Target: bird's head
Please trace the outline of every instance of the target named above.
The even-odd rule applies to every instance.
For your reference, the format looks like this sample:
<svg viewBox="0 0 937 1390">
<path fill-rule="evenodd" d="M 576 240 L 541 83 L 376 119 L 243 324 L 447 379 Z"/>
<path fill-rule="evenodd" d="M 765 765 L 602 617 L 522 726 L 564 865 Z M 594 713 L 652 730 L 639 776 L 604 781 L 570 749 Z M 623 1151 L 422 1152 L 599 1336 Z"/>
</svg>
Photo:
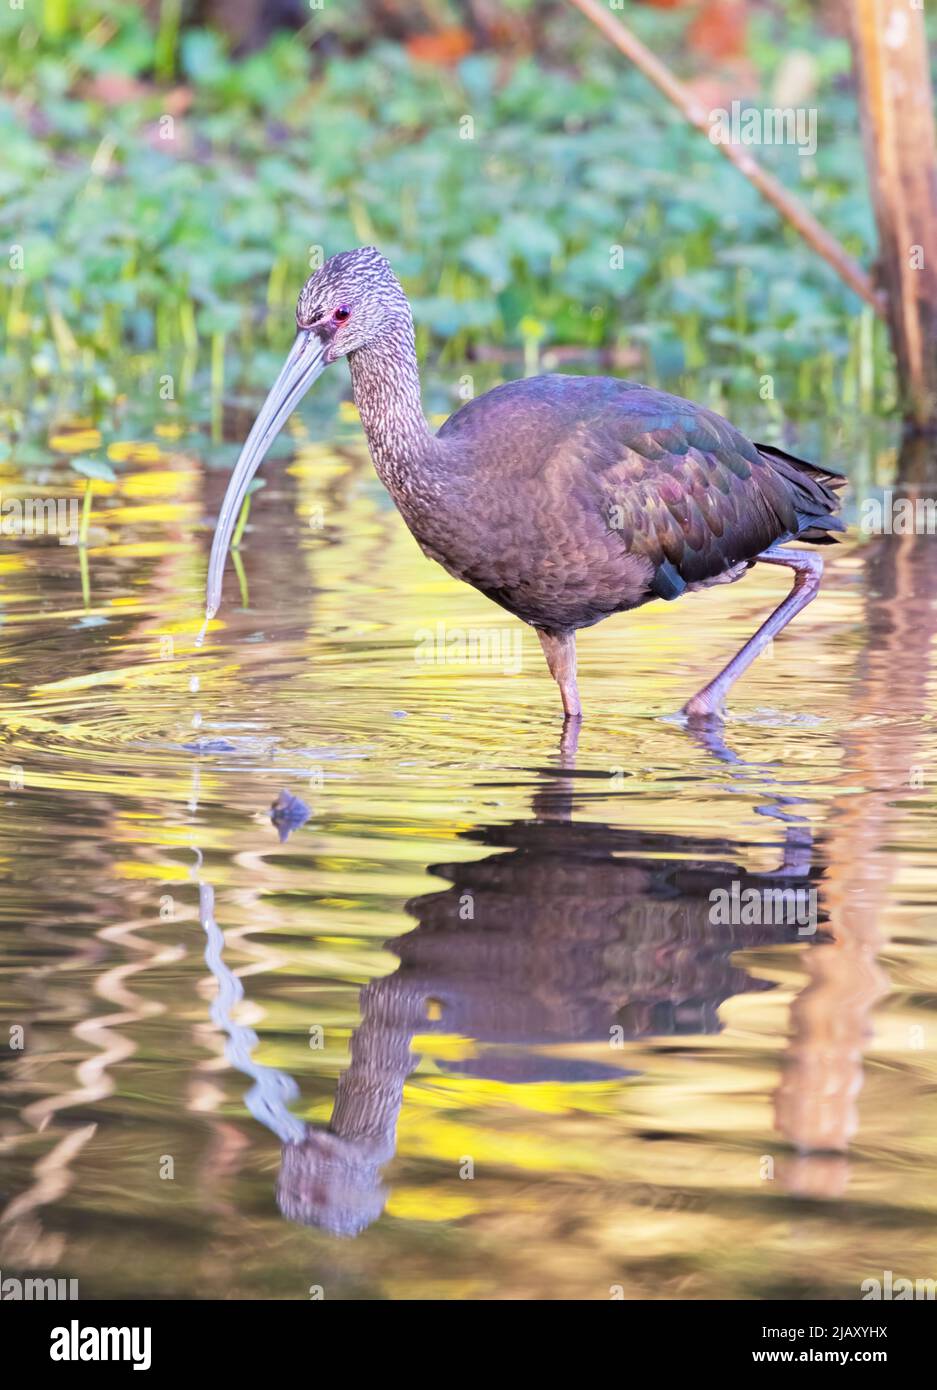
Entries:
<svg viewBox="0 0 937 1390">
<path fill-rule="evenodd" d="M 326 366 L 391 333 L 403 323 L 410 324 L 410 311 L 404 292 L 385 258 L 374 247 L 364 247 L 332 256 L 307 280 L 300 294 L 296 309 L 297 335 L 279 375 L 258 414 L 231 475 L 214 534 L 208 573 L 207 609 L 210 616 L 217 612 L 220 602 L 224 566 L 233 531 L 250 484 L 270 446 L 297 405 Z"/>
<path fill-rule="evenodd" d="M 380 338 L 398 323 L 402 315 L 409 320 L 409 307 L 402 289 L 387 260 L 374 247 L 363 247 L 333 256 L 307 280 L 299 296 L 296 314 L 298 332 L 314 334 L 325 347 L 324 361 L 326 365 Z"/>
</svg>

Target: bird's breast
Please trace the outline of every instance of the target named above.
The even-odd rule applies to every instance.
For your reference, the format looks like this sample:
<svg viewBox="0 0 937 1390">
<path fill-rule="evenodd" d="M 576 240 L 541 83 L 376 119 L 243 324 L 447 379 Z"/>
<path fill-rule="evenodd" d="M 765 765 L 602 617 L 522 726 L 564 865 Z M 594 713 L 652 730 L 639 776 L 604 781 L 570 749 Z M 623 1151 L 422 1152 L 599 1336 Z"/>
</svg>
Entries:
<svg viewBox="0 0 937 1390">
<path fill-rule="evenodd" d="M 573 628 L 590 625 L 611 613 L 639 605 L 651 597 L 649 586 L 654 567 L 643 557 L 626 553 L 618 536 L 610 530 L 599 512 L 589 516 L 571 499 L 559 510 L 549 498 L 526 495 L 516 487 L 510 490 L 460 488 L 431 499 L 415 492 L 398 499 L 398 507 L 422 550 L 456 578 L 470 584 L 524 620 L 540 627 Z"/>
</svg>

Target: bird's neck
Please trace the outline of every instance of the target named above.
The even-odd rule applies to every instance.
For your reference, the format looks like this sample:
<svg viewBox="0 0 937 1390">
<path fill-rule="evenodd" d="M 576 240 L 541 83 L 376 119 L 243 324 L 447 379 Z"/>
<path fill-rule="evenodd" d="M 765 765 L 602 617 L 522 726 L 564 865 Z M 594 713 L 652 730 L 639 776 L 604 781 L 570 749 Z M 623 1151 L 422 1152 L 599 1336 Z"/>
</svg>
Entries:
<svg viewBox="0 0 937 1390">
<path fill-rule="evenodd" d="M 354 397 L 377 472 L 393 495 L 405 490 L 415 471 L 432 456 L 436 441 L 424 417 L 412 322 L 402 320 L 389 327 L 385 334 L 350 354 L 349 361 Z"/>
</svg>

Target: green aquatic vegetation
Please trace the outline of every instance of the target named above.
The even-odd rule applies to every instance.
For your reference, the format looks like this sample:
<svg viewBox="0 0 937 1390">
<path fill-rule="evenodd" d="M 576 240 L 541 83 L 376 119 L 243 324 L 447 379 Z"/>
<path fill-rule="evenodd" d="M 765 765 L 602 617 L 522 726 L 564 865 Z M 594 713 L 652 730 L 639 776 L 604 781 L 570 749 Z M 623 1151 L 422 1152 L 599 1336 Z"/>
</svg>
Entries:
<svg viewBox="0 0 937 1390">
<path fill-rule="evenodd" d="M 859 334 L 860 304 L 714 151 L 655 98 L 639 76 L 575 26 L 571 64 L 525 58 L 509 68 L 489 54 L 472 54 L 452 73 L 413 63 L 401 46 L 384 44 L 322 62 L 298 36 L 280 34 L 261 52 L 235 62 L 215 32 L 179 28 L 178 4 L 163 3 L 154 29 L 138 7 L 112 0 L 86 6 L 48 5 L 41 22 L 0 10 L 0 41 L 11 56 L 0 99 L 2 243 L 20 251 L 0 261 L 1 403 L 55 409 L 57 395 L 101 416 L 122 392 L 146 415 L 150 394 L 210 423 L 213 443 L 221 444 L 224 398 L 268 379 L 266 351 L 277 357 L 289 339 L 296 291 L 318 258 L 353 244 L 376 241 L 392 259 L 412 296 L 420 349 L 441 375 L 482 348 L 513 352 L 527 371 L 553 348 L 641 352 L 644 377 L 673 387 L 705 365 L 726 396 L 749 395 L 765 375 L 788 394 L 806 392 L 826 410 L 852 394 L 873 409 L 887 405 L 895 394 L 884 334 L 872 323 Z M 818 36 L 798 11 L 791 31 L 814 56 L 822 133 L 815 159 L 801 159 L 793 148 L 765 147 L 758 156 L 802 196 L 853 253 L 868 260 L 873 235 L 843 41 Z M 646 11 L 634 17 L 643 34 L 675 49 L 683 20 Z M 753 48 L 768 92 L 777 55 L 768 17 L 758 19 Z M 104 78 L 129 83 L 120 100 L 105 99 Z"/>
<path fill-rule="evenodd" d="M 82 458 L 73 458 L 69 460 L 71 468 L 85 478 L 78 542 L 81 547 L 87 547 L 90 521 L 94 479 L 110 482 L 116 482 L 116 473 L 107 463 L 101 460 Z"/>
<path fill-rule="evenodd" d="M 264 479 L 254 478 L 248 486 L 231 542 L 231 550 L 239 549 L 250 513 L 251 496 L 266 484 Z"/>
</svg>

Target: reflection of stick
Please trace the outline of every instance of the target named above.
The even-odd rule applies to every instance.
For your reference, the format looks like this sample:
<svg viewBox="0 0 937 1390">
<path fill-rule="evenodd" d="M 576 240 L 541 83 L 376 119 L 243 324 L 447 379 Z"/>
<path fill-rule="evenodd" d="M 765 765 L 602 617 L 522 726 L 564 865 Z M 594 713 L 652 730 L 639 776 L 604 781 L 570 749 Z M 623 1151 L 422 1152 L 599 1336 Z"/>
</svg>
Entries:
<svg viewBox="0 0 937 1390">
<path fill-rule="evenodd" d="M 34 1169 L 34 1182 L 29 1188 L 12 1199 L 0 1216 L 0 1226 L 22 1221 L 26 1216 L 61 1199 L 73 1185 L 74 1175 L 71 1171 L 71 1162 L 97 1131 L 97 1123 L 90 1123 L 77 1129 L 67 1131 L 51 1150 L 35 1162 Z"/>
<path fill-rule="evenodd" d="M 787 1065 L 775 1099 L 776 1126 L 802 1155 L 786 1180 L 795 1191 L 835 1196 L 849 1177 L 844 1159 L 832 1160 L 831 1151 L 843 1155 L 857 1127 L 857 1097 L 863 1083 L 864 1050 L 870 1035 L 872 1010 L 888 989 L 888 976 L 877 960 L 883 939 L 880 921 L 901 861 L 897 852 L 882 847 L 898 842 L 896 793 L 916 752 L 907 742 L 927 706 L 931 666 L 929 655 L 935 628 L 932 594 L 937 577 L 937 556 L 930 536 L 883 536 L 865 554 L 867 656 L 850 703 L 853 725 L 847 736 L 843 781 L 852 789 L 858 779 L 865 791 L 842 798 L 829 835 L 830 862 L 825 891 L 834 943 L 816 945 L 804 959 L 809 982 L 793 1004 Z M 898 474 L 909 494 L 926 486 L 929 445 L 921 437 L 906 442 Z M 883 724 L 877 716 L 886 708 L 897 722 Z M 908 661 L 909 651 L 919 652 L 919 660 Z"/>
<path fill-rule="evenodd" d="M 716 147 L 753 185 L 762 195 L 817 253 L 830 265 L 850 288 L 884 317 L 885 301 L 861 267 L 844 248 L 782 184 L 759 165 L 747 150 L 727 142 Z M 678 108 L 689 123 L 708 136 L 710 131 L 710 114 L 687 87 L 627 28 L 597 0 L 571 0 L 632 63 Z"/>
</svg>

